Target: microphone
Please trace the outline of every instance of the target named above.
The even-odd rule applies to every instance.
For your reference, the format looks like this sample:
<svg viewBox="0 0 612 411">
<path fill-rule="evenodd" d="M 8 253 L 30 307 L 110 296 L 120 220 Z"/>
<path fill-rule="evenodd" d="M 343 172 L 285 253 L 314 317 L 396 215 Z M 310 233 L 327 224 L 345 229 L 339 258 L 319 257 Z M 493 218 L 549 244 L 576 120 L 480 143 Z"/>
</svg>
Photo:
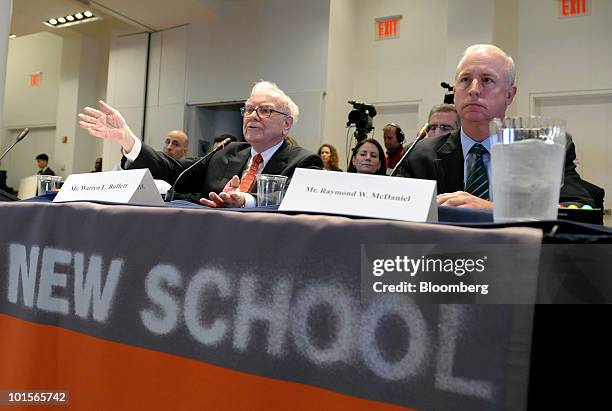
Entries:
<svg viewBox="0 0 612 411">
<path fill-rule="evenodd" d="M 218 146 L 204 156 L 198 159 L 198 160 L 181 172 L 170 189 L 166 193 L 165 197 L 165 201 L 172 201 L 174 198 L 176 185 L 183 175 L 200 163 L 209 158 L 215 153 L 223 149 L 227 145 L 233 141 L 229 138 L 224 139 Z"/>
<path fill-rule="evenodd" d="M 431 128 L 431 126 L 427 121 L 424 125 L 419 132 L 415 140 L 409 147 L 404 154 L 400 160 L 393 169 L 389 176 L 395 176 L 399 167 L 403 162 L 407 156 L 412 150 L 415 145 L 421 140 L 426 137 L 428 132 Z"/>
<path fill-rule="evenodd" d="M 29 129 L 27 128 L 26 128 L 22 130 L 17 137 L 15 142 L 0 156 L 0 161 L 8 154 L 17 143 L 24 139 L 27 134 L 29 133 Z"/>
</svg>

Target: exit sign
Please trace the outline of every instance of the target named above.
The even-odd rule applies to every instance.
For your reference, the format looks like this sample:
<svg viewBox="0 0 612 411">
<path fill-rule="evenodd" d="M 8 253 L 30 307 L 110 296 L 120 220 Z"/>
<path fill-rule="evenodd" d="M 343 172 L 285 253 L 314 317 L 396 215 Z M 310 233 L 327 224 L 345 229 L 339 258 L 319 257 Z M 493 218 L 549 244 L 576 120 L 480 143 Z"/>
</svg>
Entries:
<svg viewBox="0 0 612 411">
<path fill-rule="evenodd" d="M 396 16 L 383 17 L 375 19 L 375 40 L 384 40 L 388 39 L 399 38 L 400 20 L 402 19 L 402 15 L 394 15 Z"/>
<path fill-rule="evenodd" d="M 586 16 L 591 14 L 591 0 L 559 0 L 559 17 L 562 18 L 571 17 Z"/>
</svg>

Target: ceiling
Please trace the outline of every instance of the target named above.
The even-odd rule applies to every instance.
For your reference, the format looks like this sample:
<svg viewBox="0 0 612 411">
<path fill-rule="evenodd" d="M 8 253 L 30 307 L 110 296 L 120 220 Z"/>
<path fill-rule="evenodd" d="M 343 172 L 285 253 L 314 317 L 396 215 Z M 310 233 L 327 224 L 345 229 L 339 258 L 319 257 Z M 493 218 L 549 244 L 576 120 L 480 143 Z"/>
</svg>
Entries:
<svg viewBox="0 0 612 411">
<path fill-rule="evenodd" d="M 11 33 L 20 36 L 46 31 L 58 34 L 63 30 L 73 30 L 85 33 L 116 31 L 123 34 L 147 31 L 157 31 L 198 21 L 206 21 L 216 17 L 224 0 L 13 0 L 13 6 L 11 26 Z M 62 28 L 51 28 L 41 23 L 53 17 L 57 17 L 84 11 L 89 9 L 103 20 Z"/>
</svg>

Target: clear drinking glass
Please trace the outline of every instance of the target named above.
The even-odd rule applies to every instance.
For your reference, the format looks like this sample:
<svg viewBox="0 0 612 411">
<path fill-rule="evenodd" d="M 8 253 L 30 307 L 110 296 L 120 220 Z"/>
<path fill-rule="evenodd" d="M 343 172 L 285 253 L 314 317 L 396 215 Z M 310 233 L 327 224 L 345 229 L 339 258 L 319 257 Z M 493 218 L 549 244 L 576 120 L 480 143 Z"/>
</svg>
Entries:
<svg viewBox="0 0 612 411">
<path fill-rule="evenodd" d="M 279 206 L 284 196 L 284 194 L 288 177 L 284 176 L 276 175 L 259 174 L 257 177 L 257 207 L 275 207 Z"/>
<path fill-rule="evenodd" d="M 490 132 L 492 136 L 491 159 L 493 214 L 495 222 L 502 222 L 528 220 L 553 220 L 557 218 L 558 204 L 564 166 L 566 137 L 565 132 L 565 121 L 557 118 L 533 116 L 529 117 L 509 117 L 502 119 L 496 118 L 490 122 Z"/>
<path fill-rule="evenodd" d="M 37 175 L 37 180 L 38 184 L 37 193 L 40 196 L 55 192 L 58 192 L 61 187 L 62 176 L 42 175 Z"/>
</svg>

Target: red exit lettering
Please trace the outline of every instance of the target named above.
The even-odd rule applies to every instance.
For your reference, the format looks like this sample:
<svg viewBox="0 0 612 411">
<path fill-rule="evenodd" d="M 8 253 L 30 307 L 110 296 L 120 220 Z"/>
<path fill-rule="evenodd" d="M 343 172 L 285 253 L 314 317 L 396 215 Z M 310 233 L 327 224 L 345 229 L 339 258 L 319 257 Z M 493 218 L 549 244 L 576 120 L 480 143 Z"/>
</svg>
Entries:
<svg viewBox="0 0 612 411">
<path fill-rule="evenodd" d="M 561 14 L 563 17 L 580 16 L 587 15 L 588 13 L 587 4 L 587 0 L 560 0 L 561 4 Z"/>
<path fill-rule="evenodd" d="M 385 39 L 398 37 L 399 35 L 398 25 L 400 18 L 393 18 L 389 19 L 380 19 L 376 21 L 377 33 L 377 39 Z"/>
</svg>

